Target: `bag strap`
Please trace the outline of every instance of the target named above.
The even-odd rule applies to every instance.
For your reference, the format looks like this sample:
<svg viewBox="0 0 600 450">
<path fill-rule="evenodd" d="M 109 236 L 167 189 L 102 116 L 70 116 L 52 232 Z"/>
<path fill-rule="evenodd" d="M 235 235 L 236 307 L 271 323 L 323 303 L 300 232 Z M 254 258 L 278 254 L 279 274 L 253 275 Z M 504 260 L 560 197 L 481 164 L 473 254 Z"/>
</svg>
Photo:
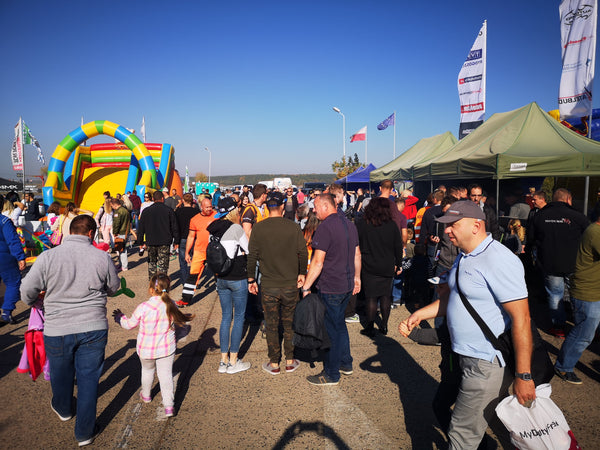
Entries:
<svg viewBox="0 0 600 450">
<path fill-rule="evenodd" d="M 490 342 L 496 350 L 501 351 L 501 347 L 499 341 L 489 327 L 477 312 L 467 299 L 460 288 L 459 283 L 459 272 L 460 262 L 462 259 L 462 254 L 461 254 L 458 261 L 455 274 L 455 281 L 457 290 L 460 297 L 465 307 L 479 327 L 485 336 Z"/>
</svg>

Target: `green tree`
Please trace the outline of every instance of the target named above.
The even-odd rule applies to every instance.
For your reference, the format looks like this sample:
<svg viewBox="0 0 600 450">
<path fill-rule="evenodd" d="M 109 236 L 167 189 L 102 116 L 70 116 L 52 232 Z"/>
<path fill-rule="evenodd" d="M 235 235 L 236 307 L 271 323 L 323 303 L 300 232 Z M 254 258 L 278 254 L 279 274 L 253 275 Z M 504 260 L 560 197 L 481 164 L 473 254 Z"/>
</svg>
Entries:
<svg viewBox="0 0 600 450">
<path fill-rule="evenodd" d="M 337 178 L 335 179 L 339 179 L 344 177 L 358 169 L 360 167 L 366 166 L 362 163 L 361 164 L 357 154 L 355 153 L 353 158 L 351 157 L 343 157 L 338 162 L 337 160 L 332 163 L 332 170 L 335 174 Z"/>
<path fill-rule="evenodd" d="M 197 172 L 195 176 L 195 182 L 207 182 L 208 180 L 208 176 L 202 172 Z"/>
</svg>

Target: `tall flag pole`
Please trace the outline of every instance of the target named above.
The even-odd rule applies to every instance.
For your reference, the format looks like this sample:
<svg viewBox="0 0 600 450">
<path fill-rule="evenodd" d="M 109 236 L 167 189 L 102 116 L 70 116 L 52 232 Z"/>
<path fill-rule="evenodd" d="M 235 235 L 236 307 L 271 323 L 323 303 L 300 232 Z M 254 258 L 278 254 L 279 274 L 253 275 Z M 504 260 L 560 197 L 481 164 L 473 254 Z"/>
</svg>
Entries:
<svg viewBox="0 0 600 450">
<path fill-rule="evenodd" d="M 84 118 L 82 114 L 81 119 L 81 125 L 83 128 L 84 122 Z M 84 140 L 82 144 L 85 146 L 86 144 L 87 146 L 87 140 Z"/>
<path fill-rule="evenodd" d="M 143 143 L 146 143 L 146 133 L 145 120 L 145 116 L 143 116 L 142 123 L 140 131 L 142 136 L 142 139 Z"/>
<path fill-rule="evenodd" d="M 558 101 L 561 119 L 572 117 L 581 117 L 589 114 L 588 129 L 591 134 L 592 98 L 592 89 L 595 67 L 596 32 L 597 26 L 597 0 L 563 0 L 559 7 L 561 28 L 562 68 Z"/>
<path fill-rule="evenodd" d="M 396 139 L 395 126 L 396 128 L 395 119 L 396 113 L 394 110 L 394 113 L 387 118 L 378 125 L 377 128 L 379 130 L 386 130 L 389 125 L 393 125 L 393 135 L 394 133 L 393 142 L 393 159 L 395 159 L 395 155 L 396 153 L 395 149 L 396 145 Z"/>
<path fill-rule="evenodd" d="M 485 116 L 486 96 L 486 70 L 487 48 L 487 21 L 484 21 L 476 39 L 458 75 L 458 88 L 461 110 L 459 132 L 459 139 L 461 139 L 469 134 L 482 124 Z"/>
</svg>

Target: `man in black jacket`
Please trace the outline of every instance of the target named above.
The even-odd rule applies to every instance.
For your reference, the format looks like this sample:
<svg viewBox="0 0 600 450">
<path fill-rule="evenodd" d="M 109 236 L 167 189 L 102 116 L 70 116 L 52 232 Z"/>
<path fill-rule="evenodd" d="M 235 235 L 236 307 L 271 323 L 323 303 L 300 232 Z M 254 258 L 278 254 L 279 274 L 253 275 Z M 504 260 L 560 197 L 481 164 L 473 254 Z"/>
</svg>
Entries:
<svg viewBox="0 0 600 450">
<path fill-rule="evenodd" d="M 589 224 L 589 220 L 582 214 L 572 208 L 572 194 L 566 189 L 560 188 L 555 191 L 552 201 L 536 213 L 530 226 L 530 235 L 537 250 L 537 263 L 543 272 L 545 289 L 547 293 L 552 323 L 551 334 L 564 338 L 565 314 L 563 299 L 566 281 L 568 287 L 568 277 L 574 272 L 577 252 L 582 234 Z"/>
<path fill-rule="evenodd" d="M 174 243 L 174 249 L 177 250 L 180 237 L 174 210 L 164 204 L 164 197 L 163 193 L 156 190 L 153 194 L 154 203 L 146 208 L 139 222 L 137 244 L 142 245 L 145 240 L 148 251 L 148 274 L 150 279 L 155 273 L 163 273 L 168 274 L 170 255 L 170 245 Z"/>
<path fill-rule="evenodd" d="M 469 196 L 470 200 L 474 202 L 480 206 L 485 215 L 486 219 L 486 231 L 491 233 L 493 238 L 496 240 L 500 240 L 500 232 L 496 213 L 493 208 L 486 204 L 481 201 L 483 194 L 482 187 L 478 184 L 473 184 L 469 186 Z"/>
</svg>

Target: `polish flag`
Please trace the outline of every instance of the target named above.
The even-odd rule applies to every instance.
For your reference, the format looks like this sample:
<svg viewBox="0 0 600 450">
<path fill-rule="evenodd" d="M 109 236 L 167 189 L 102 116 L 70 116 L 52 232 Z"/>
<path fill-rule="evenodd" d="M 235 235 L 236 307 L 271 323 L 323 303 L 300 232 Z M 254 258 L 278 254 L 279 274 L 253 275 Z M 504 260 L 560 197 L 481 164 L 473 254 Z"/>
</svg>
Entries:
<svg viewBox="0 0 600 450">
<path fill-rule="evenodd" d="M 362 128 L 356 133 L 351 136 L 350 142 L 359 141 L 364 141 L 366 140 L 367 126 L 366 126 Z"/>
</svg>

